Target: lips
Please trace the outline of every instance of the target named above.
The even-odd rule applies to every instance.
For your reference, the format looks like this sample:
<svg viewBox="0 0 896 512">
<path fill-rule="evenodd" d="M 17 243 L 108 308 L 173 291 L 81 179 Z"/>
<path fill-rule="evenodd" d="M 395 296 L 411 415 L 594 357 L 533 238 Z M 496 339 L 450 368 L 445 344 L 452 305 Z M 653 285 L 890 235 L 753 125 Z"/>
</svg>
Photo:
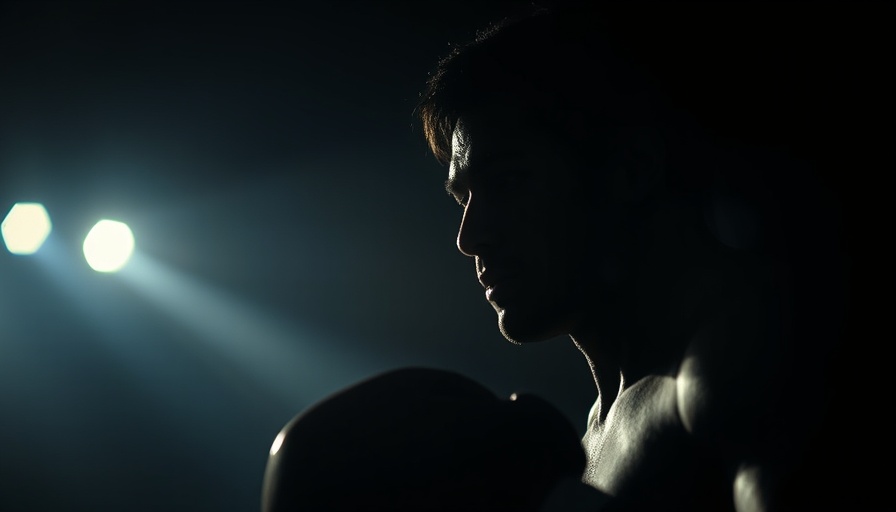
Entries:
<svg viewBox="0 0 896 512">
<path fill-rule="evenodd" d="M 479 281 L 486 291 L 486 300 L 492 300 L 497 288 L 505 286 L 507 282 L 518 274 L 517 272 L 502 271 L 500 272 L 487 270 L 479 275 Z"/>
<path fill-rule="evenodd" d="M 511 276 L 511 274 L 507 272 L 501 272 L 501 273 L 490 271 L 486 271 L 479 274 L 479 283 L 485 288 L 493 287 L 505 280 Z"/>
</svg>

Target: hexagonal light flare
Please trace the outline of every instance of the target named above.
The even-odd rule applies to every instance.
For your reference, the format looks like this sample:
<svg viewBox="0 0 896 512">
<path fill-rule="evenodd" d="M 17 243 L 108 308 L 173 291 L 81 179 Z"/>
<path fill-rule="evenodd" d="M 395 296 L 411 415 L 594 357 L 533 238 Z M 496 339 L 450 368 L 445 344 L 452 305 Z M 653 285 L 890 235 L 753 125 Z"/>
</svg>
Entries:
<svg viewBox="0 0 896 512">
<path fill-rule="evenodd" d="M 0 226 L 0 232 L 7 248 L 12 254 L 27 255 L 37 252 L 52 230 L 50 218 L 44 206 L 40 203 L 26 202 L 15 203 Z"/>
<path fill-rule="evenodd" d="M 83 250 L 85 258 L 92 269 L 99 272 L 117 272 L 125 266 L 133 253 L 135 243 L 133 233 L 125 223 L 105 219 L 99 221 L 89 232 L 84 241 Z"/>
</svg>

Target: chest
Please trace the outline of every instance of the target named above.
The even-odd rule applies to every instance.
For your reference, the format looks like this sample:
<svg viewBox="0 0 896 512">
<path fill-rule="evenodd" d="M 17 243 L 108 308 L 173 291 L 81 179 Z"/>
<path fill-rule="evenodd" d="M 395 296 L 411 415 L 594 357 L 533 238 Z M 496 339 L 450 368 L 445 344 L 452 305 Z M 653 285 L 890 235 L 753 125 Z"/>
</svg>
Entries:
<svg viewBox="0 0 896 512">
<path fill-rule="evenodd" d="M 695 443 L 678 418 L 675 380 L 670 377 L 654 377 L 644 380 L 629 388 L 617 399 L 603 423 L 592 422 L 583 440 L 588 459 L 585 476 L 587 483 L 625 502 L 634 508 L 672 510 L 710 510 L 723 511 L 731 508 L 731 486 L 720 463 Z"/>
</svg>

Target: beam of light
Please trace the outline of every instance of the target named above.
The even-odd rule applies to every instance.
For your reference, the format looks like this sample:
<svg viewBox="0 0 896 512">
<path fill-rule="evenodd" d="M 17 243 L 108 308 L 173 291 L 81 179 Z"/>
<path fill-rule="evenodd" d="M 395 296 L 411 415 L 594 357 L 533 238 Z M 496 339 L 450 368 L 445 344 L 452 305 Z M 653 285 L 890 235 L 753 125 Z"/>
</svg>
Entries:
<svg viewBox="0 0 896 512">
<path fill-rule="evenodd" d="M 66 324 L 70 336 L 47 342 L 72 351 L 85 351 L 114 367 L 106 370 L 110 376 L 120 377 L 132 400 L 140 405 L 148 419 L 145 428 L 164 434 L 173 442 L 188 442 L 196 454 L 220 452 L 224 433 L 208 427 L 209 419 L 221 414 L 220 391 L 212 391 L 195 380 L 196 367 L 176 349 L 177 342 L 159 342 L 158 336 L 177 338 L 168 325 L 158 325 L 157 320 L 143 310 L 142 303 L 120 279 L 95 279 L 95 273 L 79 263 L 77 248 L 68 247 L 57 237 L 52 237 L 35 257 L 49 278 L 44 285 L 54 285 L 63 303 L 67 302 L 73 310 L 64 317 L 69 321 L 75 317 L 82 322 Z M 26 418 L 34 418 L 34 432 L 52 439 L 44 444 L 52 450 L 57 439 L 63 440 L 59 445 L 74 445 L 80 449 L 80 438 L 94 439 L 96 434 L 79 427 L 89 427 L 91 423 L 77 420 L 88 415 L 103 415 L 86 409 L 90 405 L 66 399 L 67 395 L 51 387 L 49 392 L 33 397 L 36 403 L 20 414 Z M 84 368 L 65 367 L 65 360 L 56 359 L 42 366 L 31 378 L 41 381 L 52 381 L 54 385 L 78 387 L 83 383 L 71 378 Z M 232 476 L 220 463 L 202 466 L 207 476 L 214 475 L 223 480 Z M 120 460 L 106 450 L 83 456 L 85 460 L 103 460 L 115 465 Z M 65 438 L 57 436 L 61 424 L 67 427 Z M 34 343 L 23 345 L 22 350 L 34 350 Z M 58 458 L 47 464 L 55 464 L 63 460 Z M 197 430 L 204 430 L 203 435 L 196 435 Z M 23 335 L 26 340 L 35 334 Z M 63 415 L 63 421 L 53 417 Z"/>
<path fill-rule="evenodd" d="M 162 348 L 159 344 L 147 343 L 144 337 L 139 336 L 142 330 L 140 312 L 132 309 L 120 292 L 129 291 L 126 285 L 93 279 L 95 274 L 77 263 L 77 254 L 54 237 L 48 240 L 45 246 L 36 257 L 47 273 L 48 283 L 54 285 L 71 306 L 79 319 L 83 320 L 87 332 L 78 330 L 81 325 L 69 327 L 81 336 L 80 340 L 101 344 L 104 351 L 110 353 L 125 372 L 144 385 L 144 391 L 155 395 L 154 399 L 161 399 L 168 396 L 183 396 L 174 389 L 162 389 L 169 381 L 158 377 L 162 374 L 156 364 L 160 358 L 158 353 Z"/>
<path fill-rule="evenodd" d="M 52 226 L 49 215 L 43 204 L 30 202 L 15 203 L 0 226 L 0 232 L 7 248 L 12 254 L 23 255 L 35 254 L 42 245 L 52 230 Z"/>
<path fill-rule="evenodd" d="M 133 233 L 125 223 L 111 220 L 105 219 L 98 222 L 88 233 L 83 244 L 83 250 L 85 258 L 92 269 L 103 273 L 117 272 L 127 264 L 133 253 L 135 244 Z"/>
<path fill-rule="evenodd" d="M 386 369 L 385 363 L 369 354 L 359 357 L 357 347 L 351 349 L 328 334 L 317 332 L 281 321 L 233 295 L 165 265 L 138 251 L 126 269 L 120 273 L 121 280 L 154 306 L 198 335 L 197 340 L 219 355 L 225 356 L 278 399 L 292 411 L 367 376 L 372 372 Z"/>
</svg>

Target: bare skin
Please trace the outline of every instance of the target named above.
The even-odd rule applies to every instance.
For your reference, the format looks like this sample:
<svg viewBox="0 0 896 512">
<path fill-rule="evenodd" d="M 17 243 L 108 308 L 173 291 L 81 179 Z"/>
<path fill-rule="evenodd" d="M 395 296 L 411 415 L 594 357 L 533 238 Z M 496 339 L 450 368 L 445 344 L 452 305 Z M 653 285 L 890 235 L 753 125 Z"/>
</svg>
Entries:
<svg viewBox="0 0 896 512">
<path fill-rule="evenodd" d="M 776 390 L 784 385 L 783 323 L 776 319 L 782 302 L 776 269 L 771 260 L 719 250 L 687 213 L 687 204 L 662 191 L 663 150 L 648 130 L 625 133 L 615 152 L 590 173 L 607 178 L 583 182 L 567 149 L 519 117 L 512 108 L 497 106 L 463 115 L 454 131 L 447 188 L 465 210 L 457 238 L 459 251 L 475 259 L 478 276 L 495 311 L 502 334 L 513 343 L 531 343 L 567 334 L 583 353 L 595 380 L 597 395 L 583 442 L 589 460 L 583 481 L 608 496 L 607 510 L 736 510 L 741 512 L 768 511 L 776 474 L 787 469 L 795 444 L 785 441 L 794 433 L 774 428 Z"/>
</svg>

